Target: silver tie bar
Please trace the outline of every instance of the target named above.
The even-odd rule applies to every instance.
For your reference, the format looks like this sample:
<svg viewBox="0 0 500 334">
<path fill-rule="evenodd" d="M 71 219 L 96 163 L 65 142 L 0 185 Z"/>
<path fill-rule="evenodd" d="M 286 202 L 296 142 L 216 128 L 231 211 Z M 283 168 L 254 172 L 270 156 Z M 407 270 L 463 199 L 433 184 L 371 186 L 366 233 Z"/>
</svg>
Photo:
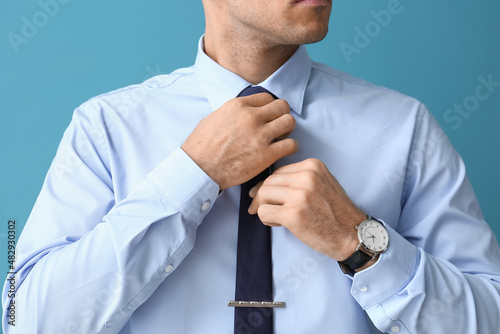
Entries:
<svg viewBox="0 0 500 334">
<path fill-rule="evenodd" d="M 245 307 L 266 308 L 281 308 L 285 307 L 285 302 L 278 302 L 266 301 L 262 302 L 254 301 L 228 301 L 227 305 L 229 306 L 227 307 Z"/>
</svg>

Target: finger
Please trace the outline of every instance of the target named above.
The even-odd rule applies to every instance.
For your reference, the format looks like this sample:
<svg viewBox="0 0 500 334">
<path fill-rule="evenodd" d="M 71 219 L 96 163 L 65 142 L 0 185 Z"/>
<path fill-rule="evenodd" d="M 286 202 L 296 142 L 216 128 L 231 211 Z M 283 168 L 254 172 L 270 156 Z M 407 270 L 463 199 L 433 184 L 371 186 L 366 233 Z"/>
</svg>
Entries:
<svg viewBox="0 0 500 334">
<path fill-rule="evenodd" d="M 282 99 L 276 99 L 269 103 L 264 106 L 261 107 L 259 111 L 261 114 L 265 122 L 269 122 L 276 119 L 285 114 L 290 114 L 290 107 L 287 101 L 286 101 Z"/>
<path fill-rule="evenodd" d="M 284 220 L 284 209 L 282 206 L 269 204 L 265 204 L 260 206 L 259 205 L 258 214 L 259 218 L 263 224 L 270 226 L 276 227 L 283 226 L 281 224 Z"/>
<path fill-rule="evenodd" d="M 267 105 L 275 101 L 274 97 L 271 94 L 263 92 L 265 93 L 260 93 L 247 96 L 239 97 L 236 99 L 241 99 L 247 106 L 254 107 L 262 107 Z"/>
<path fill-rule="evenodd" d="M 277 137 L 274 141 L 277 141 L 282 140 L 290 136 L 292 132 L 293 131 L 291 131 L 284 133 L 284 134 Z"/>
<path fill-rule="evenodd" d="M 258 190 L 262 185 L 264 181 L 260 181 L 257 185 L 251 188 L 249 192 L 249 196 L 252 198 L 254 198 Z"/>
<path fill-rule="evenodd" d="M 291 138 L 287 138 L 282 140 L 271 143 L 269 147 L 271 156 L 273 157 L 273 163 L 278 160 L 282 158 L 293 154 L 297 152 L 300 148 L 298 141 Z"/>
<path fill-rule="evenodd" d="M 321 160 L 310 158 L 312 159 L 308 159 L 298 162 L 283 166 L 277 169 L 273 173 L 273 175 L 276 174 L 297 173 L 303 171 L 309 170 L 316 171 L 320 171 L 325 169 L 328 170 L 324 164 Z"/>
<path fill-rule="evenodd" d="M 285 203 L 287 199 L 291 198 L 290 189 L 286 187 L 278 186 L 268 186 L 264 184 L 258 190 L 255 197 L 253 199 L 248 211 L 251 214 L 256 214 L 260 205 L 266 204 L 281 205 Z"/>
<path fill-rule="evenodd" d="M 296 123 L 295 119 L 293 115 L 289 114 L 284 114 L 277 118 L 271 121 L 264 125 L 263 133 L 266 137 L 269 142 L 275 141 L 279 138 L 283 138 L 283 136 L 291 133 L 295 129 Z"/>
<path fill-rule="evenodd" d="M 295 177 L 294 176 L 298 174 L 296 173 L 288 173 L 274 174 L 274 173 L 267 177 L 265 181 L 264 180 L 266 186 L 276 186 L 292 188 L 296 183 Z"/>
<path fill-rule="evenodd" d="M 292 189 L 301 188 L 297 187 L 296 177 L 297 173 L 284 173 L 282 174 L 273 174 L 269 176 L 263 181 L 259 182 L 257 185 L 250 189 L 249 194 L 251 198 L 255 198 L 256 194 L 264 183 L 268 186 L 286 187 Z"/>
</svg>

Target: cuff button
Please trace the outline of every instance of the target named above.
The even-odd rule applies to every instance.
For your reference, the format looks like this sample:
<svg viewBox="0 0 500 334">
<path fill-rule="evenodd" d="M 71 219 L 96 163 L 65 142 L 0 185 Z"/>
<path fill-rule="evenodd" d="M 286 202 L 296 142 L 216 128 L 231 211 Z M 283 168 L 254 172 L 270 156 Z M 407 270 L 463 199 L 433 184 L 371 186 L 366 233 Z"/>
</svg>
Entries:
<svg viewBox="0 0 500 334">
<path fill-rule="evenodd" d="M 210 202 L 208 201 L 204 201 L 201 207 L 202 212 L 203 211 L 207 211 L 210 207 Z"/>
</svg>

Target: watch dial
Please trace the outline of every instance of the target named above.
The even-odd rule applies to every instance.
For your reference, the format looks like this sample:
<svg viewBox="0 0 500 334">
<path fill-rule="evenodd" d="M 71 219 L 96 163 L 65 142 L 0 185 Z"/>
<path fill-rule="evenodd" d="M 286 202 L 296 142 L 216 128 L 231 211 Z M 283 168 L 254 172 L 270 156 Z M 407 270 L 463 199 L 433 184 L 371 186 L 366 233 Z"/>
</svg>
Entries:
<svg viewBox="0 0 500 334">
<path fill-rule="evenodd" d="M 388 243 L 388 235 L 386 230 L 382 224 L 378 222 L 373 220 L 369 220 L 362 223 L 358 229 L 360 239 L 367 250 L 377 253 L 383 252 L 387 249 Z"/>
</svg>

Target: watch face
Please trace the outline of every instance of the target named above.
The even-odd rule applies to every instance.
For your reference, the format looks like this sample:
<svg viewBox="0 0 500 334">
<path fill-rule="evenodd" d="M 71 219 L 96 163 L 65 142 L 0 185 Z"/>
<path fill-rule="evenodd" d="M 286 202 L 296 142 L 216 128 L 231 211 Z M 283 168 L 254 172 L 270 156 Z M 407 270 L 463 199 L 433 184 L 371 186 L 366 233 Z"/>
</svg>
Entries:
<svg viewBox="0 0 500 334">
<path fill-rule="evenodd" d="M 358 235 L 359 239 L 365 248 L 369 251 L 375 253 L 380 253 L 384 252 L 387 248 L 388 244 L 388 234 L 384 226 L 379 222 L 375 220 L 367 220 L 360 224 L 358 231 Z"/>
</svg>

